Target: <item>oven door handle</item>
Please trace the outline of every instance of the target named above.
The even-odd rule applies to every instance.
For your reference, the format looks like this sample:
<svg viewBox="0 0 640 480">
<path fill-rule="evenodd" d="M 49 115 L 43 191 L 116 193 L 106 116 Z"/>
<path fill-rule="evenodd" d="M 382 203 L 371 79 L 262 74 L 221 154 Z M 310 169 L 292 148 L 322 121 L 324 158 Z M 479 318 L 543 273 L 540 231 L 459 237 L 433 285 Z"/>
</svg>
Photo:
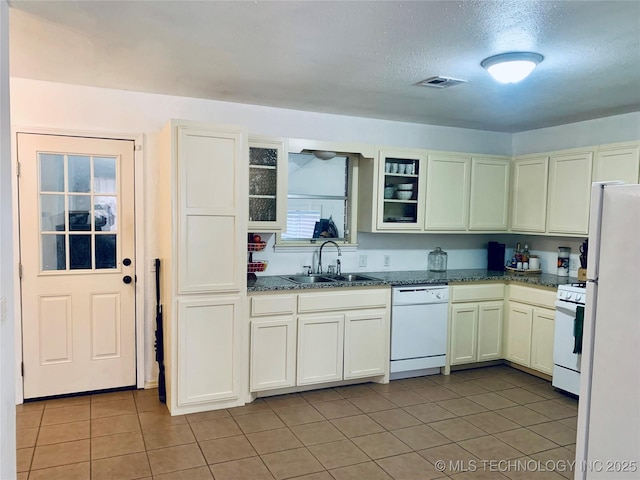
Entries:
<svg viewBox="0 0 640 480">
<path fill-rule="evenodd" d="M 561 301 L 556 301 L 555 304 L 556 309 L 561 309 L 575 314 L 577 310 L 577 307 L 581 305 L 578 304 L 569 302 Z"/>
</svg>

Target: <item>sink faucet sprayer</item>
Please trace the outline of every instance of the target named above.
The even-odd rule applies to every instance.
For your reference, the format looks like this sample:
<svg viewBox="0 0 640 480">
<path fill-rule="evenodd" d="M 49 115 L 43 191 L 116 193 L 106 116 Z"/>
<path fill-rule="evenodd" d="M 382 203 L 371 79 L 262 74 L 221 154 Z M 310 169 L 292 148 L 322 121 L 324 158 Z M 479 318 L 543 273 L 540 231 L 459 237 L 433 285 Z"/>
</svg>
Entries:
<svg viewBox="0 0 640 480">
<path fill-rule="evenodd" d="M 319 274 L 323 273 L 322 270 L 322 250 L 325 245 L 329 243 L 335 245 L 338 251 L 338 256 L 341 256 L 341 250 L 339 246 L 335 241 L 329 240 L 324 242 L 321 246 L 319 250 L 319 255 L 317 273 Z M 337 261 L 337 272 L 336 272 L 339 276 L 341 273 L 341 263 L 339 258 Z"/>
</svg>

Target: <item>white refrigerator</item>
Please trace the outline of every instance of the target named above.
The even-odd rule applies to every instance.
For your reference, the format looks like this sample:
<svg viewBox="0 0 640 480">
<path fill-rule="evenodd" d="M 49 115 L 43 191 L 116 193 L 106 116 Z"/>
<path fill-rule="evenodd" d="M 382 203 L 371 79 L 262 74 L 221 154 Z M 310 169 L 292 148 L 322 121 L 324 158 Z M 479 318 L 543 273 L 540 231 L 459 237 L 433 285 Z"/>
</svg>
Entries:
<svg viewBox="0 0 640 480">
<path fill-rule="evenodd" d="M 576 453 L 575 479 L 640 479 L 640 184 L 626 185 L 614 182 L 593 183 L 592 191 L 587 276 L 587 293 L 584 320 L 580 391 Z"/>
</svg>

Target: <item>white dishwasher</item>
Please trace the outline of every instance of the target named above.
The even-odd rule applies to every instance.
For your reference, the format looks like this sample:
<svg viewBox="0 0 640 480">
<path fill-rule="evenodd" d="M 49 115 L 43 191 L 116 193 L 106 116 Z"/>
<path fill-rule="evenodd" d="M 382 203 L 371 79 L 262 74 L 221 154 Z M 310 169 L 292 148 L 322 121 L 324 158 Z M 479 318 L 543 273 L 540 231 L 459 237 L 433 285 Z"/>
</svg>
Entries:
<svg viewBox="0 0 640 480">
<path fill-rule="evenodd" d="M 392 294 L 390 379 L 398 379 L 440 373 L 439 367 L 445 366 L 446 356 L 449 287 L 445 285 L 414 285 L 393 287 Z"/>
</svg>

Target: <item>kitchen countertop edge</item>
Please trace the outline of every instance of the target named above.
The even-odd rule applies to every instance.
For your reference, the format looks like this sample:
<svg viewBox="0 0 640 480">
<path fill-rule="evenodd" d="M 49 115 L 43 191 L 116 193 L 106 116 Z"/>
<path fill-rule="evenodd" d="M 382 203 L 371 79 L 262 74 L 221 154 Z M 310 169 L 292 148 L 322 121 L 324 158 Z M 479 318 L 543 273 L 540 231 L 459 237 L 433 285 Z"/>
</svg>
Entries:
<svg viewBox="0 0 640 480">
<path fill-rule="evenodd" d="M 357 272 L 378 279 L 376 280 L 359 282 L 341 282 L 305 284 L 298 284 L 279 276 L 260 276 L 255 280 L 248 280 L 247 293 L 270 291 L 295 290 L 314 290 L 326 288 L 350 288 L 380 286 L 425 285 L 494 281 L 506 281 L 552 288 L 556 288 L 560 285 L 578 282 L 577 277 L 561 277 L 551 274 L 540 274 L 532 275 L 516 274 L 503 271 L 491 271 L 484 269 L 461 269 L 444 272 L 410 271 Z"/>
</svg>

